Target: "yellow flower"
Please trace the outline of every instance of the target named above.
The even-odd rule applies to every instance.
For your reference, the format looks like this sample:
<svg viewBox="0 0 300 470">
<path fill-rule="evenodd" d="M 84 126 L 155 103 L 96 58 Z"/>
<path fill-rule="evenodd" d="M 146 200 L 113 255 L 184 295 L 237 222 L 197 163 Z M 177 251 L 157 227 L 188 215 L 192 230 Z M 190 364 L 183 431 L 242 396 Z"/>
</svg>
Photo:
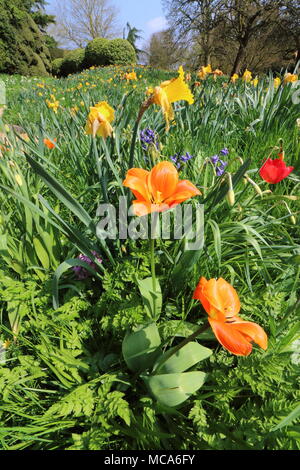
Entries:
<svg viewBox="0 0 300 470">
<path fill-rule="evenodd" d="M 284 78 L 284 82 L 285 84 L 288 83 L 292 83 L 297 81 L 298 79 L 298 75 L 289 73 L 287 73 Z"/>
<path fill-rule="evenodd" d="M 132 80 L 137 80 L 137 76 L 135 72 L 133 71 L 129 73 L 125 73 L 125 78 L 127 81 Z"/>
<path fill-rule="evenodd" d="M 2 343 L 2 348 L 4 349 L 8 349 L 9 345 L 10 347 L 11 341 L 9 340 L 7 340 Z"/>
<path fill-rule="evenodd" d="M 43 83 L 39 83 L 35 85 L 40 88 L 45 88 L 45 84 Z"/>
<path fill-rule="evenodd" d="M 257 87 L 258 83 L 258 81 L 259 81 L 257 77 L 251 81 L 251 84 L 255 87 Z"/>
<path fill-rule="evenodd" d="M 281 79 L 278 77 L 277 76 L 274 80 L 274 88 L 278 88 L 279 87 L 281 83 Z"/>
<path fill-rule="evenodd" d="M 51 102 L 50 100 L 46 100 L 46 102 L 48 106 L 49 109 L 53 109 L 53 110 L 56 114 L 59 107 L 59 101 L 56 100 L 56 101 Z M 51 96 L 53 96 L 52 94 Z"/>
<path fill-rule="evenodd" d="M 93 135 L 93 137 L 97 136 L 101 136 L 105 138 L 112 135 L 113 128 L 110 123 L 114 120 L 114 109 L 105 101 L 97 103 L 94 107 L 90 107 L 90 113 L 86 125 L 86 133 L 89 135 Z"/>
<path fill-rule="evenodd" d="M 212 69 L 210 64 L 205 67 L 206 66 L 202 66 L 200 70 L 197 75 L 202 80 L 206 79 L 207 75 L 211 73 L 212 73 Z"/>
<path fill-rule="evenodd" d="M 219 76 L 223 76 L 223 72 L 219 69 L 216 69 L 212 72 L 214 76 L 214 80 L 216 81 L 216 77 Z"/>
<path fill-rule="evenodd" d="M 184 80 L 184 73 L 183 68 L 184 67 L 180 66 L 178 71 L 179 75 L 178 77 L 161 83 L 160 85 L 155 87 L 152 95 L 149 101 L 150 104 L 156 104 L 160 106 L 163 112 L 166 122 L 166 131 L 170 130 L 169 129 L 169 121 L 174 119 L 174 113 L 172 103 L 177 101 L 184 100 L 190 104 L 194 104 L 194 98 L 188 86 Z"/>
<path fill-rule="evenodd" d="M 248 70 L 246 68 L 246 70 L 243 75 L 242 80 L 247 83 L 249 83 L 252 79 L 252 73 Z"/>
</svg>

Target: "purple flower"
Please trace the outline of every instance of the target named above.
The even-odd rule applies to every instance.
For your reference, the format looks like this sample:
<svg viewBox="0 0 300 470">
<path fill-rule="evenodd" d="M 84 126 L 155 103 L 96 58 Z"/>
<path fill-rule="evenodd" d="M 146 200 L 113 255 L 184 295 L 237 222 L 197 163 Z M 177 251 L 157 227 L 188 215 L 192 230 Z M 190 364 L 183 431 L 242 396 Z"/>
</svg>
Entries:
<svg viewBox="0 0 300 470">
<path fill-rule="evenodd" d="M 155 145 L 158 150 L 159 145 L 158 140 L 156 133 L 152 129 L 148 128 L 146 128 L 140 132 L 140 139 L 142 146 L 143 150 L 148 150 L 148 147 L 151 145 Z"/>
<path fill-rule="evenodd" d="M 181 156 L 180 158 L 182 162 L 186 163 L 188 161 L 193 158 L 193 156 L 187 152 L 186 153 L 186 154 Z"/>
<path fill-rule="evenodd" d="M 219 155 L 215 155 L 211 157 L 211 162 L 215 165 L 218 163 L 219 159 Z"/>
<path fill-rule="evenodd" d="M 81 266 L 75 266 L 72 268 L 77 278 L 77 280 L 82 280 L 87 278 L 92 275 L 91 274 L 88 270 Z M 88 264 L 95 270 L 97 269 L 97 266 L 88 256 L 81 254 L 76 258 L 87 263 Z M 92 252 L 95 257 L 99 262 L 100 263 L 102 263 L 102 259 L 99 256 L 96 251 L 92 251 Z"/>
<path fill-rule="evenodd" d="M 218 165 L 216 168 L 216 172 L 217 176 L 222 176 L 224 174 L 226 166 L 228 165 L 228 163 L 221 160 L 219 160 Z"/>
<path fill-rule="evenodd" d="M 228 148 L 225 148 L 221 150 L 220 153 L 222 156 L 226 156 L 230 153 L 229 152 Z"/>
</svg>

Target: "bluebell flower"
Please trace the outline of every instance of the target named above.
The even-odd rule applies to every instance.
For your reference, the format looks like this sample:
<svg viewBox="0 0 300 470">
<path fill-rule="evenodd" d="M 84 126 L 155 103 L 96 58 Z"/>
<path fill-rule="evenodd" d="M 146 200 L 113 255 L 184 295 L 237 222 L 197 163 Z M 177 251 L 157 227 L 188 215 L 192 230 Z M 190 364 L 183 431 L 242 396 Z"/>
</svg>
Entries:
<svg viewBox="0 0 300 470">
<path fill-rule="evenodd" d="M 215 155 L 211 157 L 211 162 L 215 165 L 218 163 L 219 159 L 219 155 Z"/>
<path fill-rule="evenodd" d="M 148 147 L 151 145 L 155 145 L 158 150 L 159 144 L 158 139 L 156 133 L 152 129 L 148 128 L 144 129 L 145 130 L 140 131 L 140 139 L 142 146 L 143 150 L 148 150 Z"/>
<path fill-rule="evenodd" d="M 182 162 L 186 163 L 188 161 L 193 158 L 193 156 L 187 152 L 186 153 L 186 154 L 181 156 L 180 158 Z"/>
<path fill-rule="evenodd" d="M 226 156 L 230 153 L 229 152 L 228 148 L 225 148 L 221 150 L 220 153 L 222 156 Z"/>
</svg>

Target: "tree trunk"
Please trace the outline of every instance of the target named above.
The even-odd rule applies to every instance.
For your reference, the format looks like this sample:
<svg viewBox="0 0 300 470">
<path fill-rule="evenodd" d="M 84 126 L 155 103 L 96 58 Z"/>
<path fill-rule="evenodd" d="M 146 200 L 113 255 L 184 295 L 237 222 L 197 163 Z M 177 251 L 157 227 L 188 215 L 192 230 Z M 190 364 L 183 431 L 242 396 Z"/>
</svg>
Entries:
<svg viewBox="0 0 300 470">
<path fill-rule="evenodd" d="M 231 78 L 235 73 L 239 73 L 241 65 L 241 63 L 245 55 L 246 47 L 247 46 L 243 43 L 245 42 L 240 42 L 239 48 L 236 56 L 235 60 L 230 76 Z"/>
</svg>

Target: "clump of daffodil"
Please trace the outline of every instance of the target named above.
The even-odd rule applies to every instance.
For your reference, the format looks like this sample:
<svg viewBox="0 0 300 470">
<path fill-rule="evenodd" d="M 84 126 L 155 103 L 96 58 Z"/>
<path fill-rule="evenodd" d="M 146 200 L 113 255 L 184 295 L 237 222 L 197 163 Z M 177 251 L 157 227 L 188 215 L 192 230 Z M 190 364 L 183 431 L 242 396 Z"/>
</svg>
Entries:
<svg viewBox="0 0 300 470">
<path fill-rule="evenodd" d="M 99 136 L 105 138 L 112 135 L 113 129 L 111 123 L 114 119 L 114 109 L 105 101 L 97 103 L 94 107 L 90 107 L 90 112 L 87 121 L 85 130 L 88 135 Z"/>
<path fill-rule="evenodd" d="M 219 76 L 223 76 L 223 72 L 219 69 L 215 69 L 212 73 L 214 77 L 214 81 L 216 81 L 216 78 Z"/>
<path fill-rule="evenodd" d="M 51 100 L 46 100 L 47 105 L 49 109 L 52 109 L 57 115 L 57 111 L 59 107 L 59 101 L 57 100 L 56 99 L 54 95 L 51 95 Z"/>
<path fill-rule="evenodd" d="M 147 94 L 150 95 L 149 99 L 142 105 L 138 119 L 139 121 L 145 110 L 152 104 L 160 105 L 166 121 L 166 131 L 168 131 L 170 127 L 169 122 L 174 120 L 174 111 L 172 105 L 173 102 L 184 100 L 190 104 L 194 104 L 194 98 L 190 89 L 184 79 L 184 73 L 183 68 L 181 65 L 178 71 L 179 75 L 178 78 L 171 79 L 163 82 L 158 86 L 153 89 L 149 88 L 147 90 Z"/>
<path fill-rule="evenodd" d="M 231 82 L 235 84 L 238 79 L 239 79 L 239 75 L 236 73 L 232 75 L 231 78 Z"/>
<path fill-rule="evenodd" d="M 275 78 L 273 84 L 274 82 L 274 88 L 276 88 L 276 89 L 280 86 L 281 82 L 281 79 L 278 77 Z"/>
<path fill-rule="evenodd" d="M 212 73 L 212 69 L 210 63 L 209 65 L 201 67 L 197 74 L 198 76 L 201 80 L 205 80 L 207 77 L 207 75 Z"/>
<path fill-rule="evenodd" d="M 298 79 L 298 75 L 289 73 L 287 73 L 284 78 L 284 82 L 285 84 L 288 83 L 292 83 L 297 81 Z"/>
<path fill-rule="evenodd" d="M 251 82 L 252 78 L 252 72 L 247 69 L 246 69 L 243 75 L 242 80 L 247 83 Z"/>
<path fill-rule="evenodd" d="M 125 73 L 125 74 L 124 78 L 128 81 L 135 80 L 137 80 L 137 76 L 135 72 L 133 71 L 129 73 Z"/>
</svg>

